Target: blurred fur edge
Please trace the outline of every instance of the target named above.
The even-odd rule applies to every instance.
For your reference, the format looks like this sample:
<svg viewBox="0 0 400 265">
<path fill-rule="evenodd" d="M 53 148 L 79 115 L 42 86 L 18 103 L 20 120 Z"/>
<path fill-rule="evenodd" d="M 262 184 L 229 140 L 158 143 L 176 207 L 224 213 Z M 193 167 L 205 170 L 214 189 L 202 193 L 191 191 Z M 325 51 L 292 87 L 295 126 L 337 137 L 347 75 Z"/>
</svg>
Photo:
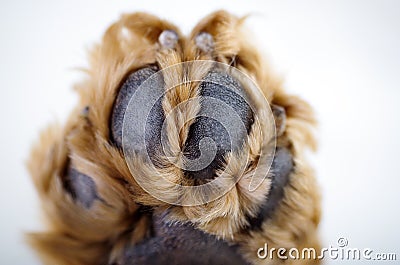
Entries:
<svg viewBox="0 0 400 265">
<path fill-rule="evenodd" d="M 187 37 L 182 35 L 178 28 L 166 21 L 145 13 L 126 14 L 108 28 L 101 42 L 90 51 L 90 68 L 85 70 L 87 77 L 75 87 L 80 97 L 80 101 L 69 117 L 65 125 L 53 124 L 43 131 L 30 156 L 28 167 L 42 204 L 47 227 L 45 231 L 27 234 L 27 240 L 46 264 L 107 264 L 118 258 L 127 244 L 136 244 L 148 236 L 152 226 L 151 216 L 142 210 L 144 205 L 161 212 L 168 210 L 170 222 L 189 222 L 197 229 L 237 245 L 239 253 L 251 264 L 308 264 L 319 261 L 299 260 L 260 260 L 255 253 L 267 242 L 270 247 L 299 248 L 312 247 L 318 250 L 320 246 L 317 228 L 320 218 L 320 195 L 313 171 L 304 159 L 305 148 L 316 149 L 313 131 L 315 121 L 312 110 L 305 101 L 284 91 L 282 81 L 272 73 L 244 26 L 245 17 L 239 18 L 224 11 L 217 11 L 202 19 Z M 125 162 L 122 151 L 110 142 L 110 117 L 119 86 L 128 73 L 148 65 L 156 64 L 162 69 L 171 65 L 189 60 L 212 60 L 232 65 L 252 78 L 261 89 L 269 103 L 281 106 L 286 112 L 286 128 L 277 140 L 277 146 L 287 147 L 293 155 L 294 167 L 284 191 L 284 196 L 271 217 L 263 222 L 259 230 L 249 231 L 245 229 L 248 216 L 255 216 L 266 197 L 271 183 L 267 180 L 254 192 L 248 192 L 248 178 L 243 177 L 231 191 L 215 201 L 204 205 L 189 207 L 174 207 L 159 201 L 148 194 L 136 183 Z M 96 200 L 90 208 L 75 202 L 73 197 L 65 188 L 65 176 L 70 164 L 79 171 L 93 179 L 100 200 Z M 162 105 L 166 112 L 178 104 L 197 95 L 196 87 L 181 86 L 167 94 Z M 215 43 L 212 53 L 201 52 L 195 44 L 194 39 L 200 32 L 207 32 L 213 36 Z M 179 37 L 176 49 L 163 49 L 158 42 L 159 35 L 165 30 L 174 30 Z M 254 123 L 247 144 L 255 160 L 260 149 L 259 124 Z M 183 132 L 170 131 L 177 140 L 172 148 L 179 149 L 190 125 L 181 124 Z M 171 168 L 164 172 L 176 172 L 165 176 L 175 182 L 184 181 L 181 171 Z M 198 107 L 194 102 L 185 106 L 187 115 L 193 115 Z M 241 157 L 231 157 L 226 165 L 234 170 Z M 165 77 L 166 84 L 176 78 L 182 78 L 183 72 Z M 188 74 L 201 77 L 207 69 L 198 69 Z M 166 192 L 176 192 L 168 187 L 159 187 Z"/>
</svg>

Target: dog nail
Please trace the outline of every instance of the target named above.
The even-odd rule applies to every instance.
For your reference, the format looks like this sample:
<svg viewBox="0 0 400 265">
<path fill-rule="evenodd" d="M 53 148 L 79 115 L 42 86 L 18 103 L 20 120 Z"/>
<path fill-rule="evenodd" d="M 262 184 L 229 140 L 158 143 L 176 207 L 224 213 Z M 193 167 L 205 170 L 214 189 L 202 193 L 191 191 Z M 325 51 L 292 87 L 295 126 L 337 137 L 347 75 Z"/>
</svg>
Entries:
<svg viewBox="0 0 400 265">
<path fill-rule="evenodd" d="M 212 35 L 206 32 L 200 32 L 195 38 L 195 43 L 197 47 L 201 50 L 206 53 L 211 53 L 214 48 L 214 40 Z"/>
<path fill-rule="evenodd" d="M 159 43 L 165 48 L 169 49 L 173 49 L 176 45 L 178 41 L 178 35 L 175 31 L 171 30 L 164 30 L 159 36 Z"/>
</svg>

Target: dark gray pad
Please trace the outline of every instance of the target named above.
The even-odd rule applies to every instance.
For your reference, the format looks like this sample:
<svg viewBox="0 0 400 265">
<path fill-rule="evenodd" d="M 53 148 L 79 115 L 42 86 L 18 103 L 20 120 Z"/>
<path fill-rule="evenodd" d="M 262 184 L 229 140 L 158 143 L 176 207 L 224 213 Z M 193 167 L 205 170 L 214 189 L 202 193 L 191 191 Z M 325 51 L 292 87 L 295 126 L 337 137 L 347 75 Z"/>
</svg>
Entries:
<svg viewBox="0 0 400 265">
<path fill-rule="evenodd" d="M 162 265 L 166 264 L 177 265 L 224 265 L 228 264 L 233 265 L 244 265 L 249 264 L 237 253 L 237 246 L 232 246 L 225 242 L 194 228 L 188 224 L 167 224 L 164 220 L 164 216 L 156 215 L 153 217 L 154 223 L 154 237 L 146 240 L 134 246 L 127 246 L 123 255 L 114 265 Z"/>
</svg>

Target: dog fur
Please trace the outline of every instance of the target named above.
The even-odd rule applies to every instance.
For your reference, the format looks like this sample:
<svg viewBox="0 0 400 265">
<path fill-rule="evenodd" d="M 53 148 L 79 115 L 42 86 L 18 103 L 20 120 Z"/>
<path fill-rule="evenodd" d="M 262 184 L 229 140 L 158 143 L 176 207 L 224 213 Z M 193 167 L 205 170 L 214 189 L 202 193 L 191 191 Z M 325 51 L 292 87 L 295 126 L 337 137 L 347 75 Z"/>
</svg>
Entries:
<svg viewBox="0 0 400 265">
<path fill-rule="evenodd" d="M 154 219 L 151 212 L 167 213 L 165 222 L 188 225 L 192 227 L 236 247 L 239 254 L 250 264 L 310 264 L 319 261 L 301 260 L 262 260 L 257 257 L 257 250 L 267 242 L 270 247 L 299 248 L 311 247 L 320 249 L 317 227 L 320 219 L 320 197 L 313 171 L 304 159 L 305 148 L 315 149 L 316 145 L 313 134 L 314 118 L 310 106 L 298 97 L 285 93 L 281 79 L 274 76 L 255 45 L 250 42 L 244 26 L 245 18 L 239 18 L 224 11 L 217 11 L 202 19 L 188 37 L 182 35 L 178 28 L 166 21 L 145 13 L 137 13 L 124 15 L 107 29 L 100 44 L 94 47 L 90 54 L 90 63 L 86 79 L 75 86 L 81 99 L 65 125 L 51 125 L 42 133 L 30 156 L 28 167 L 41 200 L 47 225 L 46 231 L 29 234 L 27 238 L 46 264 L 136 264 L 121 262 L 127 245 L 134 246 L 151 237 Z M 271 179 L 267 178 L 255 192 L 248 191 L 251 172 L 255 169 L 250 166 L 234 188 L 220 198 L 200 206 L 172 206 L 153 197 L 144 191 L 134 179 L 125 161 L 123 151 L 111 141 L 110 120 L 118 90 L 128 74 L 149 65 L 157 65 L 161 70 L 178 63 L 193 60 L 212 60 L 231 65 L 250 76 L 261 89 L 267 101 L 286 112 L 285 125 L 278 129 L 277 147 L 289 150 L 293 158 L 293 169 L 283 190 L 283 196 L 278 205 L 267 219 L 263 220 L 257 229 L 249 229 L 249 217 L 255 217 L 268 196 L 271 186 Z M 162 103 L 163 112 L 168 113 L 179 104 L 191 99 L 190 103 L 180 105 L 179 110 L 167 122 L 169 150 L 168 157 L 177 157 L 187 139 L 192 120 L 200 110 L 198 83 L 185 83 L 166 93 Z M 244 162 L 243 156 L 250 152 L 250 161 L 256 161 L 263 145 L 260 134 L 262 123 L 254 122 L 242 153 L 229 153 L 226 158 L 226 174 L 235 175 Z M 183 172 L 170 163 L 164 162 L 162 176 L 174 183 L 194 184 L 192 180 L 185 178 Z M 174 49 L 162 47 L 158 41 L 159 35 L 165 30 L 172 30 L 178 34 L 178 41 Z M 194 40 L 202 32 L 210 33 L 214 40 L 213 51 L 200 50 Z M 93 193 L 92 200 L 82 199 L 70 184 L 72 178 L 78 179 Z M 165 72 L 164 79 L 166 86 L 186 78 L 183 71 Z M 156 185 L 163 193 L 172 197 L 181 192 L 168 185 L 159 185 L 155 177 L 149 185 Z M 190 78 L 203 79 L 210 69 L 205 65 L 187 72 Z M 141 160 L 134 161 L 139 167 L 142 175 L 154 175 L 151 169 L 141 165 Z M 263 114 L 260 110 L 259 117 L 262 122 Z M 192 194 L 181 194 L 188 197 Z M 75 175 L 67 172 L 75 171 Z"/>
</svg>

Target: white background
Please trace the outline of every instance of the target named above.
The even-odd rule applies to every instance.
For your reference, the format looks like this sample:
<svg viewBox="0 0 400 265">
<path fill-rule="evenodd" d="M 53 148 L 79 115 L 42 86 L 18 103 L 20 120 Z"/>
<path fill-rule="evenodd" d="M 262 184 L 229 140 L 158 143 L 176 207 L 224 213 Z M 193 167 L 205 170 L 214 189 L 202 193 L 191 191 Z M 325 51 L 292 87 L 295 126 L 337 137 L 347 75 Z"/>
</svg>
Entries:
<svg viewBox="0 0 400 265">
<path fill-rule="evenodd" d="M 285 1 L 194 1 L 189 3 L 182 1 L 29 1 L 0 1 L 0 77 L 1 91 L 0 100 L 1 130 L 0 205 L 1 209 L 0 264 L 39 264 L 34 255 L 24 244 L 22 232 L 40 229 L 40 217 L 37 196 L 24 166 L 30 147 L 37 137 L 40 130 L 53 121 L 63 121 L 78 99 L 70 87 L 82 76 L 74 67 L 86 66 L 86 50 L 99 40 L 106 27 L 123 13 L 138 11 L 147 11 L 172 21 L 187 33 L 200 18 L 217 9 L 223 8 L 239 15 L 253 13 L 247 24 L 254 32 L 274 68 L 286 81 L 285 85 L 288 90 L 303 97 L 314 106 L 320 123 L 318 134 L 320 145 L 318 153 L 311 158 L 316 168 L 323 195 L 323 216 L 321 231 L 324 246 L 335 245 L 339 237 L 347 237 L 350 247 L 369 248 L 383 252 L 396 252 L 400 260 L 399 202 L 400 170 L 399 154 L 400 146 L 399 100 L 400 92 L 400 1 Z M 346 264 L 362 264 L 366 262 L 351 261 Z M 327 261 L 328 264 L 338 264 L 344 261 Z"/>
</svg>

